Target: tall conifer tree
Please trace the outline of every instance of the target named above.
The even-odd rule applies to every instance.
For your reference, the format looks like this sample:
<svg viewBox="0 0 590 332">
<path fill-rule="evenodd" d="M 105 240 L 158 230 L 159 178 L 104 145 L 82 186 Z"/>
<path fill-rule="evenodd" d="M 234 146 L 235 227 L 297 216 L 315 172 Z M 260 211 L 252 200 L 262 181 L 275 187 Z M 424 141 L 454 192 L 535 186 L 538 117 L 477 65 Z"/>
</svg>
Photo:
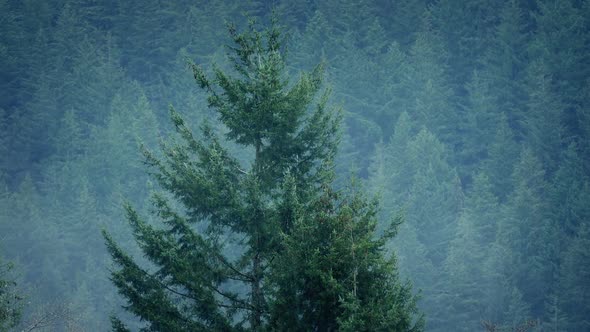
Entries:
<svg viewBox="0 0 590 332">
<path fill-rule="evenodd" d="M 289 329 L 305 331 L 336 327 L 345 330 L 363 326 L 366 331 L 378 323 L 386 330 L 413 331 L 421 329 L 420 321 L 414 321 L 415 304 L 408 285 L 399 284 L 394 262 L 387 263 L 383 255 L 383 243 L 372 238 L 376 215 L 358 199 L 348 202 L 322 193 L 332 179 L 330 165 L 336 150 L 339 116 L 327 107 L 327 91 L 322 90 L 322 65 L 317 66 L 311 73 L 303 73 L 296 82 L 290 82 L 286 74 L 280 29 L 274 20 L 270 28 L 261 32 L 253 21 L 244 33 L 229 25 L 229 33 L 235 44 L 228 53 L 234 72 L 230 74 L 214 66 L 212 76 L 198 65 L 190 64 L 198 85 L 208 93 L 208 102 L 226 128 L 226 138 L 251 152 L 250 164 L 246 165 L 230 154 L 212 128 L 204 124 L 200 140 L 195 137 L 178 112 L 171 108 L 171 118 L 183 143 L 163 144 L 163 159 L 145 150 L 147 164 L 152 166 L 160 186 L 171 195 L 154 194 L 153 200 L 157 216 L 164 222 L 162 227 L 147 222 L 130 206 L 126 207 L 128 221 L 133 228 L 135 239 L 154 268 L 144 268 L 120 248 L 105 231 L 107 246 L 119 269 L 113 271 L 112 280 L 128 302 L 127 309 L 147 323 L 149 331 L 262 331 L 282 326 L 289 317 L 300 321 Z M 303 314 L 290 317 L 283 311 L 274 311 L 293 297 L 304 294 L 293 302 Z M 358 258 L 354 267 L 346 260 L 329 261 L 331 252 L 340 255 L 349 253 Z M 308 253 L 314 260 L 293 261 L 293 266 L 304 270 L 285 270 L 290 257 L 306 257 Z M 300 273 L 301 279 L 316 283 L 317 288 L 309 289 L 310 284 L 289 283 L 290 278 Z M 118 331 L 127 330 L 122 322 L 114 318 L 113 328 Z M 184 207 L 184 212 L 176 212 L 170 195 Z M 296 241 L 304 234 L 309 245 L 300 247 Z M 317 316 L 317 312 L 330 312 L 332 317 Z M 346 242 L 349 236 L 359 242 Z"/>
</svg>

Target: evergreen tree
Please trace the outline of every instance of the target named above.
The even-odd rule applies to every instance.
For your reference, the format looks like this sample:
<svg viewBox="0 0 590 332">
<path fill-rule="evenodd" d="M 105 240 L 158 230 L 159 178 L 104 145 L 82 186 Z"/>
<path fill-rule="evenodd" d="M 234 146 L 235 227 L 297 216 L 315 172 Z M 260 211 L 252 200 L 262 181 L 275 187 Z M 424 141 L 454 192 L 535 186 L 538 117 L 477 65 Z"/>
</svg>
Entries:
<svg viewBox="0 0 590 332">
<path fill-rule="evenodd" d="M 403 161 L 409 159 L 409 155 L 408 146 L 413 137 L 417 134 L 416 124 L 411 120 L 410 115 L 406 112 L 402 112 L 397 120 L 393 134 L 387 146 L 386 151 L 385 162 L 391 168 L 389 173 L 390 181 L 385 187 L 395 189 L 395 193 L 403 193 L 396 201 L 398 204 L 407 199 L 407 190 L 410 186 L 413 172 L 412 166 L 408 163 Z"/>
<path fill-rule="evenodd" d="M 551 86 L 555 93 L 560 96 L 561 102 L 567 109 L 564 119 L 566 125 L 571 132 L 577 132 L 579 124 L 579 106 L 586 103 L 582 91 L 586 85 L 589 74 L 587 54 L 588 54 L 587 43 L 589 36 L 586 23 L 587 18 L 578 1 L 568 0 L 540 0 L 536 1 L 538 12 L 532 13 L 536 29 L 529 47 L 532 58 L 541 60 L 548 68 L 548 72 L 552 79 Z"/>
<path fill-rule="evenodd" d="M 437 326 L 442 326 L 442 317 L 438 308 L 439 297 L 443 291 L 441 287 L 441 280 L 434 277 L 441 268 L 435 267 L 429 257 L 429 247 L 420 241 L 419 236 L 420 231 L 417 225 L 404 222 L 399 229 L 399 236 L 398 240 L 393 242 L 389 247 L 397 253 L 399 258 L 399 268 L 402 276 L 411 280 L 417 291 L 418 296 L 420 300 L 418 304 L 419 311 L 424 312 L 425 322 L 425 330 L 429 331 Z M 402 216 L 407 213 L 399 212 Z"/>
<path fill-rule="evenodd" d="M 316 9 L 316 1 L 312 0 L 305 0 L 296 2 L 290 1 L 280 1 L 276 9 L 280 15 L 281 19 L 286 25 L 295 29 L 300 30 L 304 29 L 307 24 L 313 15 Z"/>
<path fill-rule="evenodd" d="M 0 231 L 2 235 L 2 246 L 7 258 L 15 262 L 21 267 L 23 272 L 19 282 L 27 291 L 27 295 L 41 302 L 64 299 L 64 295 L 61 282 L 66 277 L 59 267 L 63 266 L 64 257 L 57 226 L 44 206 L 42 197 L 33 182 L 31 177 L 26 175 L 16 192 L 11 193 L 5 197 L 5 215 L 0 218 Z M 41 278 L 45 287 L 38 287 Z"/>
<path fill-rule="evenodd" d="M 115 95 L 111 103 L 109 114 L 106 118 L 106 127 L 97 127 L 92 134 L 92 142 L 89 147 L 89 155 L 84 162 L 89 174 L 93 174 L 97 178 L 91 183 L 100 198 L 105 198 L 109 196 L 114 186 L 120 186 L 128 199 L 137 202 L 148 192 L 145 186 L 148 177 L 140 171 L 141 165 L 141 155 L 136 149 L 142 142 L 147 147 L 151 148 L 157 145 L 156 141 L 159 136 L 159 128 L 150 104 L 139 86 L 131 85 L 126 91 L 125 97 L 119 94 Z M 148 133 L 153 133 L 151 137 Z"/>
<path fill-rule="evenodd" d="M 21 316 L 22 306 L 22 298 L 15 290 L 16 283 L 15 283 L 11 274 L 12 266 L 10 263 L 6 263 L 0 258 L 0 332 L 8 332 L 18 324 Z"/>
<path fill-rule="evenodd" d="M 195 137 L 178 112 L 171 108 L 172 120 L 183 143 L 174 142 L 162 145 L 164 158 L 145 150 L 146 162 L 152 166 L 159 185 L 170 194 L 154 194 L 153 201 L 157 217 L 163 221 L 164 226 L 157 226 L 143 219 L 130 205 L 126 206 L 127 217 L 139 246 L 152 264 L 143 268 L 105 232 L 107 247 L 119 269 L 114 270 L 111 279 L 128 302 L 127 309 L 140 318 L 154 331 L 263 331 L 271 324 L 284 323 L 285 312 L 273 310 L 290 299 L 291 294 L 307 294 L 300 299 L 310 309 L 333 313 L 332 317 L 318 317 L 302 326 L 303 330 L 332 326 L 370 329 L 375 322 L 383 322 L 383 329 L 395 328 L 401 331 L 420 330 L 413 322 L 413 300 L 408 287 L 400 284 L 395 273 L 395 266 L 383 259 L 381 249 L 383 242 L 373 240 L 374 212 L 363 203 L 340 206 L 332 196 L 316 196 L 317 191 L 330 185 L 324 169 L 334 159 L 339 118 L 327 109 L 327 93 L 321 93 L 322 67 L 318 66 L 310 73 L 303 73 L 294 84 L 286 77 L 281 33 L 275 22 L 268 30 L 258 31 L 255 22 L 250 22 L 248 30 L 239 33 L 234 26 L 229 26 L 230 35 L 235 44 L 229 54 L 235 77 L 215 67 L 212 79 L 197 65 L 191 64 L 196 81 L 208 94 L 208 102 L 226 128 L 226 137 L 251 152 L 250 160 L 241 163 L 233 157 L 208 124 L 203 126 L 201 140 Z M 300 262 L 303 269 L 312 261 L 314 270 L 296 270 L 304 276 L 310 272 L 310 281 L 319 280 L 320 294 L 331 295 L 330 299 L 320 301 L 307 292 L 309 284 L 284 286 L 291 275 L 282 268 L 290 254 L 300 257 L 312 254 L 320 250 L 316 260 Z M 325 265 L 332 254 L 342 254 L 347 251 L 353 255 L 361 255 L 352 267 L 349 261 L 336 261 L 337 265 Z M 294 220 L 292 211 L 294 201 L 300 202 L 307 213 Z M 313 234 L 308 247 L 298 248 L 295 239 Z M 114 319 L 113 330 L 125 331 L 121 321 Z M 171 195 L 179 201 L 181 212 L 176 212 Z M 356 237 L 362 246 L 347 241 L 349 235 Z M 365 311 L 363 304 L 374 304 L 375 310 Z M 282 235 L 293 238 L 281 243 Z M 314 226 L 319 232 L 305 233 Z M 270 278 L 285 273 L 287 278 Z M 331 286 L 341 291 L 333 294 Z"/>
<path fill-rule="evenodd" d="M 344 145 L 350 145 L 355 154 L 352 160 L 346 160 L 348 166 L 353 164 L 357 171 L 364 175 L 368 166 L 366 159 L 361 156 L 360 151 L 372 151 L 376 142 L 382 137 L 379 125 L 375 121 L 378 114 L 379 105 L 383 103 L 383 95 L 381 86 L 382 76 L 375 73 L 381 73 L 376 62 L 371 61 L 368 54 L 354 45 L 353 35 L 346 35 L 341 42 L 343 54 L 348 56 L 339 58 L 332 71 L 337 82 L 342 82 L 335 87 L 338 92 L 335 97 L 342 100 L 347 111 L 344 115 L 345 129 L 350 136 L 350 141 L 343 141 Z M 342 170 L 346 173 L 350 172 L 350 168 Z M 345 135 L 342 139 L 348 139 Z"/>
<path fill-rule="evenodd" d="M 513 182 L 511 178 L 514 166 L 518 158 L 519 148 L 518 144 L 515 142 L 513 130 L 509 125 L 507 114 L 501 113 L 499 119 L 498 127 L 488 150 L 488 157 L 483 163 L 483 168 L 488 175 L 493 188 L 493 192 L 499 199 L 502 203 L 513 189 Z"/>
<path fill-rule="evenodd" d="M 377 112 L 376 117 L 377 124 L 380 125 L 383 133 L 383 140 L 386 141 L 392 135 L 396 120 L 402 110 L 408 110 L 408 100 L 404 97 L 410 92 L 407 90 L 408 86 L 405 83 L 404 75 L 408 69 L 408 57 L 401 49 L 399 43 L 393 42 L 389 46 L 381 61 L 381 65 L 384 69 L 382 80 L 383 87 L 380 90 L 383 95 L 384 103 Z"/>
<path fill-rule="evenodd" d="M 564 107 L 559 100 L 551 88 L 551 78 L 546 64 L 541 61 L 534 61 L 529 65 L 527 79 L 528 105 L 528 112 L 524 125 L 526 138 L 528 143 L 545 167 L 547 172 L 551 174 L 555 171 L 561 152 L 564 139 L 562 122 Z"/>
<path fill-rule="evenodd" d="M 40 162 L 49 156 L 52 150 L 48 137 L 48 133 L 55 127 L 56 122 L 50 121 L 48 114 L 57 114 L 59 94 L 50 86 L 49 82 L 42 81 L 33 93 L 33 97 L 28 104 L 11 112 L 9 120 L 10 125 L 9 130 L 10 144 L 11 148 L 7 157 L 7 168 L 6 172 L 16 179 L 21 180 L 25 173 L 33 174 Z M 12 182 L 11 186 L 17 185 Z"/>
<path fill-rule="evenodd" d="M 72 109 L 65 112 L 60 124 L 59 132 L 53 138 L 53 145 L 55 149 L 55 156 L 60 160 L 66 162 L 75 159 L 81 155 L 86 146 L 83 135 L 84 130 L 82 128 L 76 112 Z"/>
<path fill-rule="evenodd" d="M 4 32 L 0 38 L 0 66 L 2 70 L 0 73 L 0 108 L 10 108 L 16 105 L 20 102 L 20 98 L 23 94 L 20 84 L 22 79 L 23 68 L 20 66 L 22 61 L 20 57 L 22 50 L 19 49 L 22 45 L 23 34 L 18 32 L 22 27 L 20 20 L 19 14 L 12 9 L 8 1 L 2 0 L 0 3 L 0 11 L 4 13 L 0 19 L 0 29 Z"/>
<path fill-rule="evenodd" d="M 9 258 L 27 267 L 31 266 L 40 265 L 42 260 L 38 250 L 44 243 L 45 239 L 38 237 L 42 231 L 44 225 L 41 219 L 41 197 L 31 177 L 27 174 L 20 184 L 16 192 L 10 193 L 5 197 L 7 204 L 6 203 L 5 217 L 0 220 L 0 233 L 10 235 L 3 238 L 4 251 Z M 27 270 L 27 272 L 34 274 L 37 271 Z M 49 228 L 44 231 L 50 232 Z"/>
<path fill-rule="evenodd" d="M 466 197 L 465 204 L 458 222 L 457 231 L 451 245 L 445 266 L 447 275 L 445 277 L 447 283 L 446 287 L 447 292 L 443 302 L 448 311 L 448 317 L 446 329 L 473 331 L 477 330 L 483 317 L 489 319 L 494 304 L 492 290 L 496 288 L 492 280 L 496 273 L 490 261 L 494 255 L 493 244 L 495 240 L 495 232 L 499 206 L 496 198 L 491 191 L 491 186 L 485 173 L 479 173 L 474 180 L 473 188 Z"/>
<path fill-rule="evenodd" d="M 540 317 L 544 314 L 545 306 L 554 288 L 556 273 L 556 265 L 551 262 L 557 262 L 558 254 L 559 238 L 555 221 L 550 218 L 547 202 L 547 184 L 544 178 L 545 172 L 542 165 L 530 149 L 525 147 L 522 151 L 520 158 L 514 169 L 513 178 L 515 187 L 509 198 L 504 217 L 500 224 L 498 240 L 508 251 L 508 256 L 505 261 L 507 265 L 507 278 L 512 281 L 525 302 L 530 308 L 533 317 Z"/>
<path fill-rule="evenodd" d="M 444 38 L 445 47 L 449 54 L 448 63 L 453 74 L 449 76 L 449 81 L 455 90 L 461 94 L 464 82 L 468 81 L 471 74 L 477 67 L 477 60 L 483 55 L 486 50 L 493 25 L 497 2 L 486 0 L 477 0 L 464 2 L 449 0 L 440 0 L 433 3 L 429 10 L 432 14 L 434 27 Z"/>
<path fill-rule="evenodd" d="M 509 290 L 508 295 L 506 299 L 504 310 L 504 325 L 514 331 L 524 322 L 530 319 L 531 315 L 530 311 L 530 307 L 523 298 L 521 291 L 514 285 L 511 289 L 508 283 L 503 286 Z"/>
<path fill-rule="evenodd" d="M 448 319 L 444 316 L 442 308 L 439 304 L 443 290 L 442 279 L 434 277 L 437 271 L 443 270 L 451 240 L 454 234 L 462 197 L 461 188 L 456 171 L 447 163 L 444 145 L 430 132 L 424 128 L 415 135 L 415 126 L 410 119 L 408 114 L 405 112 L 400 115 L 393 136 L 384 151 L 385 164 L 390 165 L 381 187 L 385 217 L 395 216 L 399 207 L 403 208 L 408 221 L 400 229 L 400 239 L 393 244 L 400 256 L 400 270 L 414 281 L 415 286 L 422 291 L 423 299 L 420 303 L 420 307 L 426 314 L 428 330 L 443 325 Z"/>
<path fill-rule="evenodd" d="M 221 29 L 215 29 L 217 22 L 222 19 L 228 19 L 232 13 L 236 12 L 234 8 L 229 8 L 228 4 L 221 1 L 212 2 L 210 1 L 200 1 L 193 4 L 192 1 L 188 9 L 180 8 L 178 9 L 185 12 L 181 15 L 182 20 L 182 24 L 178 24 L 178 29 L 175 37 L 180 39 L 179 44 L 190 53 L 192 57 L 205 60 L 211 56 L 219 46 L 219 40 L 225 40 L 225 35 Z M 169 76 L 168 80 L 174 80 L 179 73 L 174 72 L 170 74 L 165 73 L 164 75 Z"/>
<path fill-rule="evenodd" d="M 588 331 L 590 328 L 590 320 L 587 314 L 590 309 L 590 303 L 589 299 L 590 289 L 589 285 L 587 281 L 590 277 L 590 257 L 588 250 L 590 243 L 590 228 L 587 222 L 579 226 L 580 230 L 570 243 L 567 250 L 564 254 L 563 263 L 561 267 L 559 284 L 560 306 L 563 311 L 567 316 L 568 320 L 568 331 Z"/>
<path fill-rule="evenodd" d="M 463 130 L 461 146 L 457 153 L 465 174 L 469 176 L 475 173 L 476 167 L 484 160 L 488 153 L 489 146 L 493 141 L 496 130 L 496 124 L 498 121 L 498 117 L 490 91 L 490 82 L 477 71 L 475 71 L 471 80 L 466 86 L 468 97 L 464 112 L 466 117 L 465 126 Z"/>
<path fill-rule="evenodd" d="M 460 137 L 458 132 L 462 125 L 457 108 L 452 102 L 452 90 L 448 81 L 448 53 L 444 46 L 444 39 L 432 25 L 432 17 L 428 12 L 423 18 L 421 28 L 416 35 L 416 39 L 410 51 L 408 71 L 404 74 L 406 90 L 409 94 L 406 98 L 410 101 L 407 111 L 419 125 L 423 125 L 447 146 L 452 153 L 459 145 Z"/>
<path fill-rule="evenodd" d="M 338 57 L 337 48 L 334 44 L 339 41 L 334 38 L 329 38 L 335 36 L 336 32 L 333 27 L 329 24 L 325 14 L 321 11 L 317 10 L 306 25 L 299 35 L 299 38 L 294 40 L 295 47 L 292 47 L 292 52 L 294 64 L 304 68 L 321 60 L 325 61 L 330 65 Z"/>
<path fill-rule="evenodd" d="M 121 60 L 126 66 L 130 76 L 143 82 L 148 90 L 156 86 L 157 82 L 161 79 L 168 62 L 173 61 L 175 55 L 179 48 L 178 44 L 180 35 L 176 33 L 177 22 L 184 22 L 181 12 L 174 7 L 175 3 L 150 0 L 146 1 L 133 1 L 117 2 L 117 12 L 113 18 L 114 26 L 113 31 L 119 39 L 118 43 L 125 46 Z"/>
<path fill-rule="evenodd" d="M 423 128 L 408 145 L 409 159 L 413 169 L 412 183 L 409 192 L 409 198 L 407 204 L 409 222 L 417 226 L 419 240 L 428 248 L 428 257 L 434 266 L 442 266 L 446 256 L 454 232 L 462 198 L 461 186 L 456 172 L 448 163 L 445 157 L 445 146 L 431 133 Z"/>
<path fill-rule="evenodd" d="M 9 148 L 9 144 L 10 140 L 8 124 L 6 113 L 4 109 L 0 108 L 0 155 L 5 156 L 0 162 L 0 174 L 2 174 L 1 182 L 4 186 L 4 174 L 8 167 L 6 158 L 9 154 L 10 149 Z"/>
<path fill-rule="evenodd" d="M 568 147 L 563 153 L 559 167 L 552 180 L 549 193 L 551 202 L 552 212 L 553 219 L 560 221 L 560 232 L 565 236 L 564 240 L 568 242 L 577 233 L 579 225 L 586 220 L 590 220 L 590 206 L 586 203 L 590 197 L 590 179 L 584 168 L 584 162 L 580 156 L 580 149 L 577 145 L 572 143 Z"/>
<path fill-rule="evenodd" d="M 404 248 L 403 252 L 417 250 L 418 252 L 405 255 L 416 257 L 419 251 L 423 257 L 417 257 L 417 262 L 427 262 L 424 267 L 410 267 L 415 270 L 427 270 L 431 267 L 424 284 L 415 284 L 424 291 L 424 298 L 421 309 L 425 310 L 427 317 L 427 329 L 443 327 L 448 318 L 444 314 L 444 306 L 440 305 L 444 294 L 443 279 L 436 277 L 436 270 L 443 271 L 450 247 L 452 238 L 456 231 L 458 217 L 462 199 L 462 193 L 459 179 L 457 173 L 449 164 L 446 159 L 445 147 L 435 136 L 426 129 L 422 129 L 408 144 L 409 163 L 412 170 L 411 185 L 407 190 L 408 198 L 404 203 L 407 213 L 408 226 L 412 229 L 420 246 Z M 411 278 L 415 277 L 410 273 Z"/>
<path fill-rule="evenodd" d="M 68 92 L 61 101 L 78 112 L 81 120 L 91 126 L 102 125 L 108 111 L 113 96 L 123 88 L 123 72 L 119 64 L 119 55 L 110 36 L 102 38 L 90 39 L 86 36 L 77 43 L 78 47 L 71 56 L 72 67 L 65 75 L 62 89 Z M 84 134 L 88 137 L 88 129 Z"/>
<path fill-rule="evenodd" d="M 282 203 L 281 210 L 291 225 L 290 231 L 283 236 L 283 249 L 276 260 L 271 278 L 276 284 L 276 299 L 271 307 L 271 330 L 290 331 L 421 331 L 423 320 L 414 318 L 417 308 L 408 283 L 400 284 L 394 255 L 388 260 L 383 257 L 384 244 L 393 236 L 401 218 L 396 219 L 391 228 L 385 231 L 382 237 L 375 239 L 374 234 L 377 224 L 377 201 L 369 202 L 354 186 L 350 193 L 335 192 L 326 186 L 306 205 L 296 200 L 295 188 L 287 181 L 286 190 L 291 192 Z"/>
<path fill-rule="evenodd" d="M 383 22 L 386 29 L 396 42 L 397 42 L 405 49 L 410 46 L 414 40 L 417 29 L 420 25 L 421 20 L 428 6 L 428 1 L 422 0 L 404 0 L 398 1 L 384 0 L 377 14 L 383 16 Z M 395 14 L 395 20 L 388 14 L 393 13 Z"/>
<path fill-rule="evenodd" d="M 551 331 L 563 331 L 567 327 L 568 323 L 567 315 L 563 311 L 561 308 L 562 302 L 561 297 L 562 295 L 553 294 L 550 298 L 548 304 L 546 305 L 547 309 L 545 320 L 542 325 L 543 329 Z"/>
<path fill-rule="evenodd" d="M 482 77 L 488 82 L 490 89 L 490 94 L 494 99 L 493 105 L 499 112 L 503 112 L 507 118 L 509 126 L 515 129 L 515 137 L 522 138 L 522 128 L 525 112 L 526 93 L 524 84 L 526 64 L 529 60 L 527 48 L 529 38 L 524 14 L 518 0 L 507 0 L 499 12 L 499 21 L 492 36 L 489 41 L 490 45 L 480 61 L 482 65 Z"/>
<path fill-rule="evenodd" d="M 21 299 L 15 291 L 15 284 L 13 276 L 10 272 L 13 268 L 11 264 L 5 262 L 0 256 L 0 331 L 4 332 L 9 330 L 17 324 L 20 317 L 22 304 Z M 9 200 L 9 194 L 4 179 L 4 174 L 0 170 L 0 229 L 5 229 L 5 224 L 10 222 L 8 211 L 11 202 Z M 4 251 L 4 236 L 0 240 L 0 250 Z"/>
</svg>

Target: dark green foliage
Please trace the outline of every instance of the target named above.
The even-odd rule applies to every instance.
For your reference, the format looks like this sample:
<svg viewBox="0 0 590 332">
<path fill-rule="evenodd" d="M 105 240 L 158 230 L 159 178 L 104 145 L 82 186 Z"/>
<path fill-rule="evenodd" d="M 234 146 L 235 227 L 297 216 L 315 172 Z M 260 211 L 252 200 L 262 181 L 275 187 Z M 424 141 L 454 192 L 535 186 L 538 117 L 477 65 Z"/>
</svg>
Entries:
<svg viewBox="0 0 590 332">
<path fill-rule="evenodd" d="M 381 330 L 411 331 L 422 329 L 413 322 L 416 309 L 409 285 L 401 285 L 397 277 L 395 264 L 382 258 L 385 238 L 375 242 L 372 238 L 376 224 L 375 211 L 363 198 L 353 196 L 353 202 L 340 204 L 338 198 L 330 194 L 316 198 L 316 191 L 330 185 L 322 167 L 334 159 L 339 117 L 326 107 L 327 93 L 321 93 L 322 66 L 309 73 L 302 73 L 298 81 L 291 83 L 286 75 L 280 30 L 275 23 L 267 30 L 259 31 L 252 21 L 247 30 L 239 33 L 231 24 L 228 30 L 234 42 L 229 55 L 236 77 L 216 67 L 211 78 L 197 64 L 190 64 L 197 84 L 208 93 L 208 104 L 226 127 L 226 138 L 253 152 L 246 167 L 224 146 L 210 126 L 203 126 L 200 139 L 195 137 L 178 112 L 171 108 L 171 119 L 183 143 L 162 144 L 163 159 L 144 149 L 147 164 L 153 167 L 158 184 L 183 206 L 184 213 L 177 212 L 165 194 L 153 194 L 155 214 L 164 224 L 160 227 L 143 219 L 130 205 L 126 205 L 126 215 L 137 243 L 154 268 L 143 268 L 104 231 L 108 250 L 119 268 L 112 273 L 112 280 L 128 303 L 126 309 L 140 318 L 154 331 L 260 331 L 268 329 L 321 330 L 339 327 L 343 330 L 369 329 L 380 323 Z M 280 306 L 291 303 L 293 294 L 304 294 L 296 300 L 301 303 L 302 322 L 290 325 L 300 317 L 298 311 L 286 310 Z M 348 252 L 359 257 L 352 261 L 330 259 Z M 290 283 L 294 275 L 305 279 L 308 272 L 310 283 Z M 112 326 L 116 330 L 125 330 L 120 321 L 115 319 Z M 300 259 L 319 252 L 317 259 Z M 281 182 L 289 189 L 281 191 Z M 289 260 L 293 256 L 300 258 L 295 262 Z M 302 237 L 312 242 L 301 243 Z M 298 213 L 304 206 L 306 213 Z"/>
<path fill-rule="evenodd" d="M 129 332 L 130 330 L 126 328 L 126 326 L 120 320 L 115 317 L 111 317 L 111 321 L 112 331 L 115 332 Z"/>
<path fill-rule="evenodd" d="M 374 234 L 377 223 L 377 202 L 369 202 L 355 189 L 342 195 L 324 186 L 311 202 L 304 203 L 293 200 L 283 201 L 283 208 L 292 211 L 290 218 L 292 225 L 288 232 L 282 234 L 282 251 L 273 263 L 271 279 L 276 285 L 276 299 L 271 306 L 271 329 L 285 331 L 422 331 L 422 321 L 414 316 L 417 311 L 409 283 L 402 284 L 397 274 L 397 264 L 394 256 L 388 259 L 384 258 L 384 246 L 395 234 L 401 219 L 396 219 L 382 237 L 375 239 Z M 294 187 L 287 182 L 286 191 L 294 191 Z M 286 197 L 294 197 L 292 193 Z"/>
<path fill-rule="evenodd" d="M 227 138 L 239 144 L 255 148 L 255 162 L 253 168 L 262 182 L 263 188 L 273 189 L 272 183 L 277 183 L 286 169 L 291 168 L 297 178 L 307 176 L 312 170 L 315 162 L 331 156 L 336 127 L 325 110 L 326 98 L 325 94 L 319 99 L 316 111 L 307 116 L 308 108 L 321 86 L 322 67 L 318 66 L 309 74 L 303 74 L 298 82 L 292 87 L 288 87 L 288 82 L 284 76 L 284 59 L 280 48 L 282 41 L 278 29 L 270 30 L 264 35 L 251 27 L 248 33 L 238 33 L 230 26 L 230 33 L 236 45 L 232 50 L 231 58 L 235 69 L 240 78 L 233 79 L 218 68 L 214 69 L 214 79 L 208 79 L 200 67 L 193 64 L 192 68 L 198 84 L 209 93 L 209 106 L 218 112 L 220 119 L 228 128 Z"/>
</svg>

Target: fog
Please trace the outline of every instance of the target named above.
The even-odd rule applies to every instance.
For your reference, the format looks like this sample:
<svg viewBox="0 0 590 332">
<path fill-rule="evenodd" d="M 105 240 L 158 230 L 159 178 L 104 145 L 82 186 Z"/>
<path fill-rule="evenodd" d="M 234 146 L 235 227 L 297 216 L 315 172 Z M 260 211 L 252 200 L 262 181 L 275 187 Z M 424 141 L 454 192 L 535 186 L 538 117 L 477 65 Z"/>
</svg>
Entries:
<svg viewBox="0 0 590 332">
<path fill-rule="evenodd" d="M 270 22 L 273 11 L 286 32 L 286 69 L 293 80 L 323 61 L 325 65 L 325 87 L 330 89 L 329 107 L 342 110 L 343 121 L 335 167 L 334 189 L 344 188 L 355 177 L 364 191 L 379 200 L 379 234 L 394 217 L 404 215 L 398 234 L 386 244 L 388 254 L 395 254 L 401 278 L 410 282 L 429 331 L 590 331 L 590 2 L 573 0 L 496 0 L 254 1 L 58 0 L 41 2 L 0 0 L 0 266 L 10 262 L 13 269 L 0 268 L 0 280 L 12 280 L 0 294 L 0 307 L 23 309 L 14 331 L 102 331 L 110 328 L 113 313 L 134 329 L 144 325 L 122 307 L 128 303 L 109 279 L 115 267 L 100 230 L 104 230 L 139 263 L 150 266 L 134 240 L 122 206 L 127 202 L 150 222 L 157 223 L 149 193 L 162 189 L 146 165 L 141 146 L 161 156 L 160 142 L 178 140 L 168 109 L 171 104 L 196 134 L 205 122 L 222 138 L 229 131 L 208 105 L 207 95 L 198 85 L 187 62 L 199 64 L 210 75 L 214 65 L 223 70 L 232 70 L 226 54 L 231 41 L 224 22 L 233 22 L 240 29 L 247 29 L 247 17 L 256 18 L 263 27 Z M 224 145 L 244 166 L 252 161 L 252 150 L 225 139 Z M 171 198 L 174 208 L 182 203 Z"/>
</svg>

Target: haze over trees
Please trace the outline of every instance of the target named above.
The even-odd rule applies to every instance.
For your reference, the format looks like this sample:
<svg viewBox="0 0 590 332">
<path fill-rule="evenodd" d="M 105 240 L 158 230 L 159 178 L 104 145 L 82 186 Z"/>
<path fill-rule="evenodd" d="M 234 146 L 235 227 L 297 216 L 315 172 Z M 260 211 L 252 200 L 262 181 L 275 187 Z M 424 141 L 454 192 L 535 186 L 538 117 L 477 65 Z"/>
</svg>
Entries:
<svg viewBox="0 0 590 332">
<path fill-rule="evenodd" d="M 389 254 L 395 252 L 401 281 L 411 280 L 419 311 L 425 314 L 425 331 L 477 331 L 492 326 L 509 331 L 529 324 L 530 331 L 590 331 L 590 224 L 590 137 L 589 70 L 590 4 L 587 0 L 369 1 L 121 1 L 58 0 L 49 2 L 0 0 L 0 249 L 3 262 L 14 262 L 14 272 L 0 280 L 16 281 L 15 294 L 25 299 L 19 330 L 46 308 L 68 308 L 45 312 L 68 312 L 51 328 L 98 331 L 110 329 L 112 313 L 133 330 L 143 325 L 119 307 L 126 302 L 109 279 L 109 270 L 120 271 L 112 262 L 100 232 L 106 228 L 114 245 L 143 268 L 155 270 L 134 242 L 133 231 L 151 229 L 159 237 L 163 210 L 190 220 L 190 205 L 161 193 L 159 206 L 149 198 L 166 187 L 157 179 L 162 169 L 150 168 L 157 177 L 147 175 L 140 144 L 164 165 L 183 167 L 182 153 L 189 143 L 182 134 L 191 133 L 204 154 L 216 143 L 214 156 L 239 197 L 231 207 L 257 206 L 271 227 L 280 212 L 300 221 L 318 220 L 323 208 L 333 211 L 325 223 L 334 226 L 376 223 L 377 237 L 369 237 L 370 229 L 354 229 L 367 244 L 379 246 L 378 236 L 387 235 L 388 222 L 403 214 L 398 234 L 383 244 Z M 235 80 L 235 69 L 224 57 L 232 41 L 224 31 L 224 20 L 246 28 L 245 12 L 267 26 L 273 7 L 286 29 L 284 78 L 290 76 L 284 92 L 296 87 L 300 71 L 309 84 L 320 75 L 313 68 L 322 62 L 325 82 L 332 92 L 325 109 L 342 108 L 340 148 L 333 158 L 319 155 L 306 173 L 294 166 L 298 140 L 283 140 L 290 129 L 278 132 L 276 150 L 267 150 L 256 162 L 256 147 L 247 141 L 232 142 L 232 127 L 249 122 L 221 117 L 210 104 L 208 89 L 200 89 L 186 60 L 199 64 L 204 79 L 215 88 L 215 67 Z M 327 257 L 344 256 L 349 264 L 347 237 L 330 244 L 336 251 L 310 258 L 298 256 L 306 248 L 320 248 L 329 230 L 293 221 L 292 232 L 264 230 L 269 248 L 259 250 L 266 270 L 284 271 L 262 278 L 278 286 L 292 283 L 299 270 L 331 265 L 345 270 L 351 267 Z M 232 244 L 227 222 L 215 240 L 228 242 L 216 251 L 235 264 L 240 256 L 253 267 L 248 244 Z M 286 312 L 285 305 L 302 300 L 286 290 L 272 294 L 264 289 L 264 298 L 289 297 L 289 301 L 265 303 L 269 313 L 262 321 L 274 324 L 270 316 Z M 243 297 L 253 290 L 249 282 L 221 282 L 223 291 Z M 274 174 L 262 172 L 263 184 L 248 180 L 255 173 L 247 165 L 265 165 L 279 163 Z M 349 297 L 343 296 L 342 316 L 362 308 Z M 247 310 L 224 320 L 234 325 L 242 318 L 253 324 Z M 138 218 L 134 229 L 125 221 L 133 210 Z M 308 103 L 312 111 L 321 97 L 320 90 Z M 268 255 L 276 246 L 283 248 L 271 263 Z M 380 209 L 375 209 L 370 195 L 378 195 Z M 374 266 L 390 269 L 386 263 L 373 259 Z M 363 184 L 350 187 L 351 174 Z M 353 320 L 338 323 L 356 330 Z M 169 103 L 177 110 L 170 122 Z M 216 181 L 214 176 L 205 176 L 202 181 Z M 304 124 L 284 121 L 286 127 Z M 300 275 L 311 282 L 316 275 Z M 346 291 L 350 285 L 336 278 Z M 364 198 L 361 187 L 372 193 Z"/>
</svg>

